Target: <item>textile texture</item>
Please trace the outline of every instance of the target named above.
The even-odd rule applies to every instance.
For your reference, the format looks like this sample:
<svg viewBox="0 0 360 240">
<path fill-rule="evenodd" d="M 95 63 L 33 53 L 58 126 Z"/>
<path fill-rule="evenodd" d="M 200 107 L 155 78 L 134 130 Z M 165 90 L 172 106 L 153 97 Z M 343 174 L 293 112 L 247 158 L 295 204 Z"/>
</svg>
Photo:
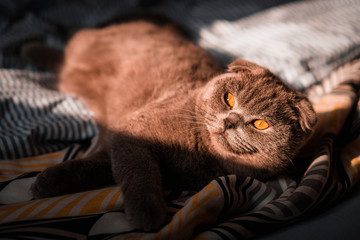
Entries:
<svg viewBox="0 0 360 240">
<path fill-rule="evenodd" d="M 68 238 L 85 239 L 241 239 L 257 237 L 329 209 L 343 198 L 357 183 L 360 177 L 360 107 L 358 103 L 360 84 L 360 60 L 355 60 L 360 54 L 360 0 L 287 1 L 283 0 L 227 1 L 177 1 L 173 0 L 153 1 L 117 1 L 113 0 L 63 1 L 22 0 L 15 3 L 10 0 L 0 2 L 0 230 L 0 238 L 25 239 L 29 238 L 60 239 Z M 215 179 L 199 192 L 169 192 L 166 198 L 168 206 L 168 221 L 158 232 L 141 232 L 133 228 L 126 219 L 124 212 L 124 199 L 120 188 L 116 186 L 50 198 L 34 200 L 29 188 L 39 173 L 49 166 L 88 154 L 96 148 L 98 131 L 93 115 L 79 99 L 57 91 L 54 87 L 57 78 L 55 73 L 40 71 L 21 57 L 21 49 L 27 42 L 40 41 L 55 48 L 62 49 L 70 35 L 81 28 L 95 27 L 103 25 L 118 17 L 134 14 L 141 11 L 167 14 L 184 29 L 196 43 L 210 52 L 224 65 L 236 58 L 245 58 L 269 68 L 284 79 L 291 87 L 305 92 L 313 103 L 319 118 L 319 124 L 301 159 L 304 163 L 299 176 L 279 176 L 273 180 L 266 182 L 244 176 L 230 175 Z"/>
</svg>

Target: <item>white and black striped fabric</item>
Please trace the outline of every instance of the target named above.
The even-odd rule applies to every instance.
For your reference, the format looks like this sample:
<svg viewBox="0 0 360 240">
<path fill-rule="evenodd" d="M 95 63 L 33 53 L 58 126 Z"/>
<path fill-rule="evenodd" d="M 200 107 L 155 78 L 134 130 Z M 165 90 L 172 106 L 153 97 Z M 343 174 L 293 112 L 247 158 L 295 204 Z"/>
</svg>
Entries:
<svg viewBox="0 0 360 240">
<path fill-rule="evenodd" d="M 308 1 L 270 0 L 239 1 L 233 0 L 185 0 L 139 1 L 93 0 L 81 1 L 59 0 L 22 0 L 15 3 L 11 0 L 1 0 L 0 5 L 0 238 L 15 239 L 120 239 L 128 238 L 159 239 L 243 239 L 256 237 L 274 231 L 328 209 L 343 198 L 360 180 L 360 107 L 357 103 L 360 84 L 360 61 L 349 62 L 360 56 L 360 0 L 318 0 Z M 27 42 L 41 41 L 53 47 L 61 49 L 70 35 L 79 28 L 99 26 L 116 18 L 145 10 L 167 14 L 181 25 L 198 44 L 209 51 L 224 65 L 239 57 L 254 61 L 269 68 L 278 74 L 293 88 L 304 90 L 313 102 L 319 117 L 319 128 L 313 140 L 320 144 L 314 153 L 305 159 L 309 163 L 298 176 L 281 176 L 269 182 L 263 182 L 244 176 L 225 176 L 215 179 L 199 192 L 169 193 L 167 197 L 168 209 L 168 221 L 158 232 L 144 233 L 133 228 L 125 218 L 122 191 L 116 186 L 46 199 L 34 200 L 29 189 L 37 174 L 49 166 L 87 154 L 96 147 L 98 131 L 91 112 L 77 99 L 57 91 L 53 87 L 57 77 L 52 73 L 39 71 L 21 57 L 21 49 Z M 355 238 L 353 233 L 343 234 Z"/>
<path fill-rule="evenodd" d="M 42 87 L 39 83 L 54 82 L 54 75 L 49 73 L 40 73 L 28 71 L 12 70 L 4 69 L 0 71 L 0 101 L 1 105 L 0 114 L 1 119 L 0 124 L 0 159 L 15 159 L 38 155 L 57 151 L 66 147 L 72 142 L 86 141 L 96 136 L 97 132 L 96 125 L 92 117 L 91 112 L 87 110 L 81 102 L 56 91 Z"/>
<path fill-rule="evenodd" d="M 174 5 L 172 0 L 166 7 L 164 11 L 174 18 L 192 33 L 198 44 L 212 53 L 225 65 L 236 58 L 244 58 L 269 68 L 280 76 L 295 89 L 303 90 L 320 81 L 338 67 L 360 55 L 360 26 L 359 22 L 360 6 L 360 1 L 356 0 L 272 1 L 224 1 L 210 0 L 205 4 L 197 3 L 203 1 L 185 1 L 189 5 L 184 5 L 182 0 Z"/>
</svg>

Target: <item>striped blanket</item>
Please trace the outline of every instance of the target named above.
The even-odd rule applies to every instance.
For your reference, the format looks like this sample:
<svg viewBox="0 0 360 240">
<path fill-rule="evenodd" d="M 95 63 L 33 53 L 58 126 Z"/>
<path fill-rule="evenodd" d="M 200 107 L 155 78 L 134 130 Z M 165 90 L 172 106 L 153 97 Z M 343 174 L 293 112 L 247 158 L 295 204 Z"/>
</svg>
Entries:
<svg viewBox="0 0 360 240">
<path fill-rule="evenodd" d="M 271 1 L 199 1 L 152 1 L 146 5 L 143 1 L 104 1 L 88 0 L 86 5 L 73 1 L 54 1 L 52 6 L 24 0 L 16 6 L 10 1 L 1 1 L 0 21 L 0 238 L 15 239 L 134 239 L 239 239 L 256 237 L 278 229 L 328 209 L 341 200 L 356 184 L 360 177 L 360 107 L 358 103 L 360 84 L 360 61 L 350 61 L 360 56 L 360 23 L 360 0 L 294 1 L 275 0 Z M 39 172 L 52 165 L 88 154 L 96 147 L 98 130 L 91 113 L 80 100 L 56 91 L 54 87 L 56 76 L 52 73 L 38 71 L 21 58 L 21 46 L 28 41 L 40 39 L 49 45 L 60 48 L 64 46 L 66 36 L 64 29 L 70 32 L 78 28 L 97 26 L 116 16 L 145 8 L 149 11 L 166 13 L 183 26 L 198 44 L 207 49 L 224 64 L 236 57 L 243 57 L 266 66 L 281 76 L 290 86 L 305 91 L 313 103 L 319 118 L 319 125 L 309 146 L 316 146 L 303 161 L 307 163 L 299 177 L 279 176 L 272 181 L 264 182 L 244 176 L 229 175 L 215 179 L 199 192 L 169 192 L 166 197 L 168 205 L 168 222 L 158 232 L 144 233 L 134 229 L 126 220 L 123 209 L 124 202 L 121 190 L 116 186 L 45 199 L 34 200 L 29 189 Z M 27 15 L 21 7 L 27 8 Z"/>
</svg>

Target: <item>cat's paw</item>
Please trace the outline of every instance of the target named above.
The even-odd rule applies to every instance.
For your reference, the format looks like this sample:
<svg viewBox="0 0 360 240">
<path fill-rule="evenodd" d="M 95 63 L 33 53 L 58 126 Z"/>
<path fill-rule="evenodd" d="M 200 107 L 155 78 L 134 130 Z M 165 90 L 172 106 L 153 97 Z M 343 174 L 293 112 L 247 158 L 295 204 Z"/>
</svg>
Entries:
<svg viewBox="0 0 360 240">
<path fill-rule="evenodd" d="M 140 229 L 146 231 L 151 231 L 159 229 L 164 223 L 166 219 L 166 205 L 165 201 L 162 196 L 157 195 L 153 193 L 149 194 L 141 194 L 141 193 L 136 196 L 130 198 L 125 196 L 125 213 L 127 217 L 130 222 L 135 228 Z"/>
<path fill-rule="evenodd" d="M 56 166 L 55 167 L 51 167 L 47 169 L 43 172 L 37 176 L 37 178 L 33 184 L 31 186 L 31 190 L 33 195 L 35 199 L 50 197 L 61 195 L 64 193 L 63 185 L 62 183 L 65 179 L 66 177 L 61 174 L 58 170 Z"/>
</svg>

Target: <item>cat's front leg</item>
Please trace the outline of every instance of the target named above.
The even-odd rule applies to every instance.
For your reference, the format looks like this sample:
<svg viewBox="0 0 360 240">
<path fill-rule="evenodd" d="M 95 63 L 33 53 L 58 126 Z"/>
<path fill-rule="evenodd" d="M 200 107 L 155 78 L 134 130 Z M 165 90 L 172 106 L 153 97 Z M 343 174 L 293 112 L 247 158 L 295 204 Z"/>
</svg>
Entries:
<svg viewBox="0 0 360 240">
<path fill-rule="evenodd" d="M 161 227 L 165 221 L 166 217 L 166 205 L 163 192 L 162 181 L 159 163 L 151 152 L 148 145 L 139 140 L 120 137 L 113 139 L 112 144 L 111 156 L 113 172 L 113 176 L 116 182 L 120 185 L 124 195 L 125 213 L 130 222 L 137 228 L 147 231 L 155 230 Z"/>
<path fill-rule="evenodd" d="M 41 198 L 50 197 L 93 189 L 107 185 L 114 184 L 114 182 L 111 171 L 111 165 L 109 155 L 104 151 L 98 151 L 86 157 L 81 159 L 69 160 L 51 167 L 39 174 L 36 180 L 31 187 L 32 192 L 35 198 Z"/>
</svg>

